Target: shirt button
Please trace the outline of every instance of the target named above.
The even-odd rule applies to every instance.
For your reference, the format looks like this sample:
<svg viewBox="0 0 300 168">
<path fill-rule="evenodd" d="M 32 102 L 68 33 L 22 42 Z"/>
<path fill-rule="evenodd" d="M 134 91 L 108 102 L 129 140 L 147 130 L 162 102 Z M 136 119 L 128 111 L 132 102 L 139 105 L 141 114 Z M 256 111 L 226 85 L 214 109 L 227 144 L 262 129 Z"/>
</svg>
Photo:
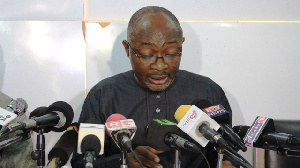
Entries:
<svg viewBox="0 0 300 168">
<path fill-rule="evenodd" d="M 160 97 L 160 95 L 156 95 L 156 98 L 159 99 Z"/>
<path fill-rule="evenodd" d="M 156 110 L 156 113 L 159 113 L 160 111 L 160 109 L 158 107 Z"/>
</svg>

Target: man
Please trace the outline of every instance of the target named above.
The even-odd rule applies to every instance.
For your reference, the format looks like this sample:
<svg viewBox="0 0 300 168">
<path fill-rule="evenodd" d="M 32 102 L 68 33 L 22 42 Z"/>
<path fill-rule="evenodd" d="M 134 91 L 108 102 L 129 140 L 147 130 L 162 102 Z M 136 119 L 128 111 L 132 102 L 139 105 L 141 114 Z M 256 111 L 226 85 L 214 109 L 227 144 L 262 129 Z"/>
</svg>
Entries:
<svg viewBox="0 0 300 168">
<path fill-rule="evenodd" d="M 130 60 L 133 70 L 110 77 L 101 81 L 91 89 L 84 103 L 79 122 L 83 123 L 92 118 L 99 120 L 99 123 L 104 124 L 107 118 L 114 113 L 120 113 L 129 119 L 133 119 L 137 126 L 137 131 L 132 141 L 133 149 L 145 167 L 171 167 L 169 152 L 159 151 L 152 148 L 146 145 L 146 134 L 144 129 L 151 120 L 156 119 L 166 119 L 175 122 L 174 113 L 179 106 L 185 104 L 190 104 L 196 99 L 204 99 L 208 100 L 213 104 L 222 104 L 227 110 L 231 110 L 229 104 L 223 91 L 218 85 L 208 78 L 185 71 L 179 70 L 180 61 L 182 56 L 182 45 L 185 39 L 180 24 L 175 16 L 169 11 L 164 8 L 158 7 L 146 7 L 137 11 L 131 18 L 128 25 L 127 35 L 127 39 L 122 42 L 128 57 Z M 104 150 L 104 155 L 100 156 L 95 162 L 95 167 L 119 167 L 120 150 L 113 141 L 106 135 Z M 208 167 L 206 162 L 202 155 L 196 154 L 183 149 L 181 156 L 181 167 L 185 168 L 196 167 Z M 211 167 L 216 167 L 217 159 L 217 153 L 210 145 L 202 149 L 208 160 Z M 128 167 L 141 167 L 131 152 L 128 155 Z M 81 156 L 75 153 L 72 162 L 72 167 L 82 167 Z M 184 134 L 184 138 L 188 139 L 196 144 L 197 143 Z"/>
</svg>

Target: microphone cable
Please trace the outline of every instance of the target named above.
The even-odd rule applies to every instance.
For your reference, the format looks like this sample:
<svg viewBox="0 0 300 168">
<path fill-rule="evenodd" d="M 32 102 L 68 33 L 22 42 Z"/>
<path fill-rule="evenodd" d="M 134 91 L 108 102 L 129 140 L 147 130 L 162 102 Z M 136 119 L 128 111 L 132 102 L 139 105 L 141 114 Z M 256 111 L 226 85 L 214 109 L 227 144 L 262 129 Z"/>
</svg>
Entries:
<svg viewBox="0 0 300 168">
<path fill-rule="evenodd" d="M 208 168 L 210 168 L 210 166 L 209 162 L 207 158 L 202 151 L 201 148 L 198 147 L 198 146 L 191 144 L 188 145 L 193 145 L 193 148 L 191 148 L 195 150 L 189 150 L 196 153 L 200 153 L 203 157 L 205 160 L 207 164 Z"/>
<path fill-rule="evenodd" d="M 239 154 L 231 148 L 229 147 L 228 147 L 224 150 L 224 154 L 230 159 L 234 162 L 236 162 L 240 165 L 246 168 L 253 168 L 250 163 Z"/>
<path fill-rule="evenodd" d="M 2 140 L 10 134 L 16 131 L 24 128 L 25 127 L 24 124 L 21 124 L 17 126 L 10 130 L 10 131 L 3 134 L 3 131 L 0 131 L 0 140 Z"/>
<path fill-rule="evenodd" d="M 201 148 L 198 148 L 198 151 L 195 153 L 200 153 L 203 157 L 205 160 L 207 164 L 208 168 L 210 168 L 210 166 L 209 162 L 207 158 L 202 151 Z"/>
<path fill-rule="evenodd" d="M 237 152 L 230 147 L 228 145 L 225 150 L 227 149 L 228 151 L 229 152 L 239 158 L 241 158 L 239 159 L 245 162 L 245 163 L 251 165 L 250 163 Z"/>
<path fill-rule="evenodd" d="M 144 168 L 143 164 L 142 163 L 135 153 L 132 148 L 129 148 L 131 152 L 134 156 L 135 158 L 141 166 L 143 168 Z"/>
</svg>

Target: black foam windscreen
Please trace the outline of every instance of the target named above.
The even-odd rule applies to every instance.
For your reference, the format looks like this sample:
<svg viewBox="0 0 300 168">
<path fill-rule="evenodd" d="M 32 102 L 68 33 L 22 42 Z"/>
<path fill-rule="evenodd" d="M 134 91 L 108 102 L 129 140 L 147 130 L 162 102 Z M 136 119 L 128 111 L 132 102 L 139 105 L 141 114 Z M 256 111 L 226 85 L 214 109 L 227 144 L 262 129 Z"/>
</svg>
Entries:
<svg viewBox="0 0 300 168">
<path fill-rule="evenodd" d="M 233 127 L 233 131 L 238 134 L 241 139 L 243 139 L 245 136 L 247 132 L 250 127 L 251 126 L 242 125 L 238 125 L 240 126 L 235 126 Z"/>
<path fill-rule="evenodd" d="M 53 103 L 47 108 L 46 114 L 53 112 L 59 112 L 63 113 L 64 116 L 66 121 L 65 122 L 63 126 L 57 127 L 51 127 L 50 129 L 55 132 L 61 132 L 67 129 L 67 128 L 71 123 L 73 119 L 74 115 L 74 113 L 72 107 L 67 103 L 63 101 L 58 101 Z"/>
<path fill-rule="evenodd" d="M 53 158 L 60 158 L 60 162 L 58 166 L 64 166 L 67 162 L 68 161 L 70 156 L 74 150 L 77 145 L 78 137 L 78 131 L 79 125 L 77 122 L 71 124 L 66 131 L 60 138 L 51 150 L 48 155 L 48 159 L 50 160 Z"/>
<path fill-rule="evenodd" d="M 96 135 L 90 134 L 86 136 L 82 139 L 81 146 L 81 150 L 83 155 L 85 155 L 87 151 L 94 151 L 95 153 L 96 158 L 98 156 L 101 149 L 101 144 L 99 139 Z"/>
<path fill-rule="evenodd" d="M 39 107 L 34 110 L 30 113 L 29 118 L 35 117 L 39 117 L 45 115 L 46 113 L 46 111 L 48 107 L 42 106 L 40 107 Z"/>
<path fill-rule="evenodd" d="M 180 130 L 175 123 L 173 123 L 167 120 L 158 120 L 156 119 L 149 122 L 147 129 L 147 133 L 146 144 L 151 147 L 157 150 L 166 151 L 170 151 L 171 149 L 165 142 L 165 137 L 167 134 L 168 133 L 173 133 L 179 135 L 180 135 L 181 131 Z"/>
<path fill-rule="evenodd" d="M 192 105 L 194 105 L 201 109 L 206 108 L 212 106 L 212 105 L 208 100 L 202 99 L 198 99 L 194 100 L 191 104 Z"/>
<path fill-rule="evenodd" d="M 32 111 L 29 116 L 29 119 L 36 117 L 40 117 L 46 114 L 46 112 L 48 108 L 49 107 L 44 106 L 40 106 L 42 107 L 39 107 Z M 43 133 L 47 133 L 51 131 L 49 128 L 45 128 Z M 32 130 L 38 133 L 38 130 L 35 128 L 32 129 Z"/>
</svg>

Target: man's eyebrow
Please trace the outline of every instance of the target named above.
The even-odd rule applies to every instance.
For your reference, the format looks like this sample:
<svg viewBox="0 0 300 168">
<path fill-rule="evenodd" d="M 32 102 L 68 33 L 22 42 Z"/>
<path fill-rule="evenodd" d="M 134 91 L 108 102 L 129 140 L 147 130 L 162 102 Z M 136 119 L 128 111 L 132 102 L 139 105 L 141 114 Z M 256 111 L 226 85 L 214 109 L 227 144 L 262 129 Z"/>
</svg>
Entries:
<svg viewBox="0 0 300 168">
<path fill-rule="evenodd" d="M 165 42 L 164 45 L 173 44 L 178 42 L 175 40 L 173 41 Z"/>
<path fill-rule="evenodd" d="M 155 43 L 147 42 L 143 42 L 142 41 L 141 46 L 146 45 L 148 45 L 153 46 L 154 44 Z"/>
</svg>

